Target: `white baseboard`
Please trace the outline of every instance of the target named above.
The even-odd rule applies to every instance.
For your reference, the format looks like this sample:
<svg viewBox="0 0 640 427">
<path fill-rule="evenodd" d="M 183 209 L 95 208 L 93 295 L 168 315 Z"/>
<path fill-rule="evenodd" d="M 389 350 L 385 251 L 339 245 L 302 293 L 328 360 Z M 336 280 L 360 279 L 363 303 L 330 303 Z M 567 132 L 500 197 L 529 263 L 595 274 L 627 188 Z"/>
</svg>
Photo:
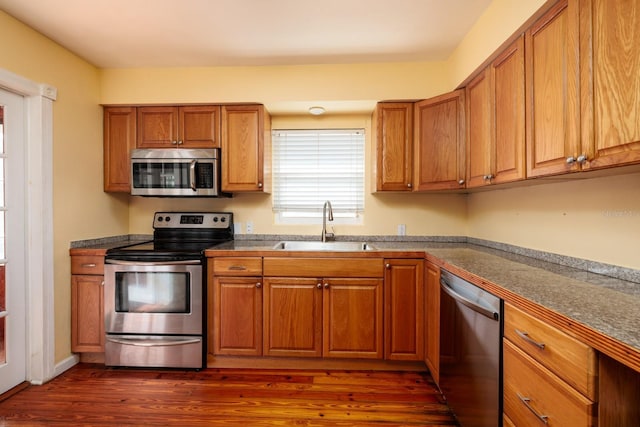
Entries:
<svg viewBox="0 0 640 427">
<path fill-rule="evenodd" d="M 54 375 L 52 379 L 60 375 L 72 367 L 79 363 L 80 358 L 77 354 L 73 354 L 55 365 L 54 370 Z M 41 385 L 44 383 L 41 381 L 32 381 L 31 383 L 35 385 Z"/>
</svg>

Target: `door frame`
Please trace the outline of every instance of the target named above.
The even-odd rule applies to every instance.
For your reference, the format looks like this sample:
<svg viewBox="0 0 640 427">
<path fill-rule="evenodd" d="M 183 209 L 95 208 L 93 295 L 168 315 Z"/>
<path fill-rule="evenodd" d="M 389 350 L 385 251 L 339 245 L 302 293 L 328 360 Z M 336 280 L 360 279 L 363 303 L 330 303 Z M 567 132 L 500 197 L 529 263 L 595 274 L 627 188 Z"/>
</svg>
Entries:
<svg viewBox="0 0 640 427">
<path fill-rule="evenodd" d="M 23 96 L 25 101 L 26 125 L 25 133 L 27 168 L 26 203 L 28 207 L 25 220 L 26 231 L 27 299 L 26 305 L 27 317 L 27 349 L 26 380 L 34 384 L 42 384 L 56 375 L 55 359 L 54 296 L 53 237 L 53 102 L 57 97 L 57 89 L 47 84 L 35 82 L 0 68 L 0 87 L 6 90 Z"/>
</svg>

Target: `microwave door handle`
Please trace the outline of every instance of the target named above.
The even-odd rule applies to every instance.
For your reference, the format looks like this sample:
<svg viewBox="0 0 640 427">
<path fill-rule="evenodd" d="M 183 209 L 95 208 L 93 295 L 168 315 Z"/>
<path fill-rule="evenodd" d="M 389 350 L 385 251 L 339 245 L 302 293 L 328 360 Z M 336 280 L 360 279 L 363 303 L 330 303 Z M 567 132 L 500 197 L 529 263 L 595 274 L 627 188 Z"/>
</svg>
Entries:
<svg viewBox="0 0 640 427">
<path fill-rule="evenodd" d="M 196 184 L 196 165 L 197 161 L 196 160 L 192 160 L 190 166 L 190 182 L 191 188 L 194 192 L 197 191 Z"/>
</svg>

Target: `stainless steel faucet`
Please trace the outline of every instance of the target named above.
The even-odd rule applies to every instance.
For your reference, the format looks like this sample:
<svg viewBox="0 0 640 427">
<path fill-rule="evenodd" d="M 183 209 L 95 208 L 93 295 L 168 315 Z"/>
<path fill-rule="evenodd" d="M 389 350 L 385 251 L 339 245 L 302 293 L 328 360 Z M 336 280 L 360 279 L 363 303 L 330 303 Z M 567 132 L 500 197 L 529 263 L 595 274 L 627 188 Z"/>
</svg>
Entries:
<svg viewBox="0 0 640 427">
<path fill-rule="evenodd" d="M 323 225 L 322 229 L 321 238 L 322 242 L 326 242 L 328 240 L 334 240 L 334 233 L 329 233 L 326 231 L 327 213 L 327 207 L 328 209 L 328 220 L 333 221 L 333 217 L 332 206 L 330 201 L 326 201 L 323 206 Z"/>
</svg>

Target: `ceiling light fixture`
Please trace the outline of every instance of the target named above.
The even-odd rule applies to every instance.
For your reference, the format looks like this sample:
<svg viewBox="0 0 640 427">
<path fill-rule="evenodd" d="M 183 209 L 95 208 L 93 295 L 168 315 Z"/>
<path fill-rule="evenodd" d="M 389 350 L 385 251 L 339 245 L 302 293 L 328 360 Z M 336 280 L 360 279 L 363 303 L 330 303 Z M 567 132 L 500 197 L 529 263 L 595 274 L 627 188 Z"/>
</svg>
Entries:
<svg viewBox="0 0 640 427">
<path fill-rule="evenodd" d="M 319 106 L 314 106 L 309 108 L 309 113 L 313 115 L 321 115 L 325 113 L 325 109 L 323 107 Z"/>
</svg>

